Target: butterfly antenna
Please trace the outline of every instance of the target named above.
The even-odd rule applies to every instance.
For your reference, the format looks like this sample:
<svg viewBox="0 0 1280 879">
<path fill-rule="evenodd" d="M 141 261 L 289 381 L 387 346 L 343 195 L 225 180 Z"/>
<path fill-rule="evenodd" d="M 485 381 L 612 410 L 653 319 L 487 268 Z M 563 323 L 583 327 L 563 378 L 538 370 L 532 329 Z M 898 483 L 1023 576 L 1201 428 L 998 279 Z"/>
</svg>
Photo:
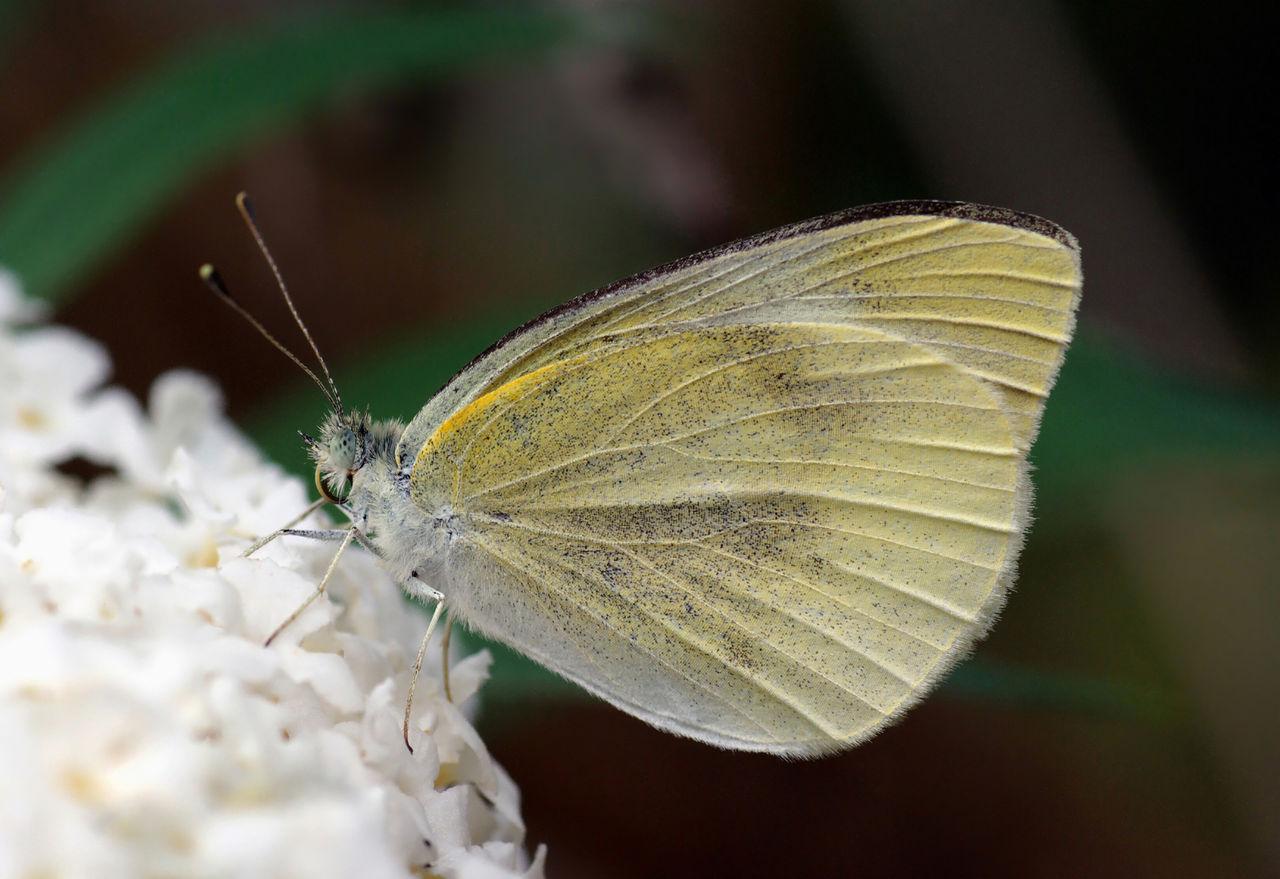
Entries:
<svg viewBox="0 0 1280 879">
<path fill-rule="evenodd" d="M 214 294 L 248 322 L 269 342 L 285 355 L 316 383 L 332 406 L 341 412 L 341 402 L 336 396 L 336 389 L 331 391 L 312 370 L 270 333 L 266 328 L 232 297 L 225 283 L 216 269 L 211 264 L 204 264 L 199 271 L 200 278 Z"/>
<path fill-rule="evenodd" d="M 280 291 L 297 325 L 300 329 L 320 366 L 331 392 L 328 396 L 340 414 L 343 410 L 340 394 L 324 359 L 307 327 L 301 317 L 290 295 L 285 281 L 276 261 L 272 255 L 258 226 L 252 206 L 246 192 L 241 191 L 236 197 L 236 206 L 274 276 Z"/>
</svg>

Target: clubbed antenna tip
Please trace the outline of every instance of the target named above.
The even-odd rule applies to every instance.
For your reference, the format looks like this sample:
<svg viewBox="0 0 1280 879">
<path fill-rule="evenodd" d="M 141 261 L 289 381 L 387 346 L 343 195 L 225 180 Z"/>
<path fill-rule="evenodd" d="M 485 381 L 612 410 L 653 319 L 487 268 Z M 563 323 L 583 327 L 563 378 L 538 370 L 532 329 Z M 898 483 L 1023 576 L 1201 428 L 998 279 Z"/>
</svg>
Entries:
<svg viewBox="0 0 1280 879">
<path fill-rule="evenodd" d="M 224 298 L 231 298 L 228 290 L 221 276 L 217 270 L 212 264 L 206 263 L 199 268 L 199 275 L 204 284 L 217 295 Z"/>
</svg>

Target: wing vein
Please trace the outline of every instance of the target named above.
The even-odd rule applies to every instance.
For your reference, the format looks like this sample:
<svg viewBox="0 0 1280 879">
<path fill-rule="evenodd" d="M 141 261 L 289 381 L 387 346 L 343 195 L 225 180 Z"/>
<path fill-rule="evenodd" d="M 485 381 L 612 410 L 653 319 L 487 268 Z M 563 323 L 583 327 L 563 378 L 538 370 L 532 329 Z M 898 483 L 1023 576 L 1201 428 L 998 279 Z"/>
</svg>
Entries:
<svg viewBox="0 0 1280 879">
<path fill-rule="evenodd" d="M 804 465 L 823 466 L 902 475 L 998 491 L 1005 493 L 1014 493 L 1015 489 L 1002 486 L 942 476 L 938 476 L 891 468 L 831 461 L 803 459 L 759 459 L 698 455 L 667 445 L 676 453 L 692 459 L 713 462 Z"/>
<path fill-rule="evenodd" d="M 765 492 L 755 489 L 715 489 L 700 495 L 686 495 L 679 498 L 672 498 L 672 502 L 688 503 L 696 498 L 712 500 L 730 499 L 742 497 L 750 498 L 782 496 L 787 498 L 829 501 L 860 507 L 907 514 L 964 525 L 1003 534 L 1013 533 L 1013 527 L 955 513 L 943 512 L 909 505 L 850 498 L 823 492 L 791 492 L 783 491 Z M 523 505 L 523 509 L 544 512 L 566 512 L 589 509 L 606 509 L 615 507 L 634 506 L 619 502 L 594 504 L 554 504 L 532 503 Z M 661 506 L 661 504 L 645 504 L 649 506 Z"/>
<path fill-rule="evenodd" d="M 774 355 L 798 351 L 845 345 L 860 345 L 865 343 L 861 341 L 839 340 L 835 341 L 800 344 L 782 347 L 752 354 L 720 364 L 673 386 L 654 397 L 611 434 L 610 439 L 615 439 L 646 413 L 673 395 L 688 387 L 738 366 Z M 924 366 L 936 365 L 934 360 L 922 360 L 917 362 L 900 363 L 889 366 L 877 366 L 864 369 L 850 370 L 840 373 L 846 376 L 863 376 L 887 373 Z"/>
<path fill-rule="evenodd" d="M 764 258 L 766 252 L 762 251 L 747 255 L 737 253 L 738 260 L 727 260 L 721 271 L 704 277 L 689 279 L 689 282 L 656 296 L 651 299 L 640 296 L 632 303 L 634 307 L 612 316 L 612 319 L 597 329 L 607 331 L 597 333 L 589 337 L 588 341 L 596 341 L 608 335 L 607 330 L 647 307 L 661 304 L 682 293 L 687 292 L 701 283 L 711 284 L 736 270 Z M 628 328 L 629 330 L 642 329 L 653 324 L 647 323 Z M 712 287 L 713 292 L 723 288 Z"/>
<path fill-rule="evenodd" d="M 784 519 L 758 518 L 745 525 L 738 525 L 722 531 L 737 530 L 750 524 L 781 524 L 813 528 L 841 533 L 924 553 L 947 560 L 957 562 L 994 573 L 1000 572 L 1002 568 L 964 558 L 882 537 L 855 529 L 849 529 L 818 523 Z M 708 538 L 716 534 L 709 534 Z"/>
<path fill-rule="evenodd" d="M 693 307 L 706 300 L 722 293 L 771 269 L 785 266 L 790 268 L 794 262 L 819 250 L 836 246 L 858 236 L 862 230 L 854 228 L 846 234 L 828 241 L 823 241 L 809 248 L 787 256 L 776 263 L 771 264 L 720 287 L 714 287 L 691 301 L 678 305 L 650 318 L 647 322 L 630 329 L 641 330 L 660 326 L 671 314 Z M 929 235 L 953 227 L 955 222 L 933 229 L 919 230 L 887 242 L 878 242 L 840 254 L 827 262 L 857 254 L 876 247 L 900 243 Z M 766 244 L 756 253 L 708 280 L 717 280 L 734 270 L 761 261 L 772 252 Z M 688 286 L 663 296 L 655 301 L 663 302 L 693 285 Z M 902 226 L 916 226 L 921 221 L 909 221 L 882 228 L 896 228 Z M 645 303 L 628 313 L 633 314 L 650 303 Z M 814 266 L 822 266 L 824 262 L 818 262 Z M 938 219 L 929 216 L 925 220 Z M 730 309 L 726 314 L 737 309 Z"/>
<path fill-rule="evenodd" d="M 980 406 L 949 401 L 904 398 L 900 399 L 867 398 L 861 399 L 841 400 L 781 407 L 757 412 L 650 443 L 641 445 L 667 445 L 761 418 L 792 412 L 868 404 L 873 403 L 892 403 L 925 404 L 982 411 L 999 412 L 998 406 Z M 1016 453 L 1014 449 L 985 450 L 978 448 L 957 447 L 965 450 L 978 451 L 989 451 L 994 454 L 1005 455 Z"/>
<path fill-rule="evenodd" d="M 832 561 L 833 565 L 839 569 L 919 601 L 956 619 L 971 625 L 977 622 L 975 618 L 945 604 L 930 596 L 925 596 L 894 583 L 871 575 L 855 568 Z M 707 546 L 708 551 L 716 552 L 768 571 L 767 569 L 757 563 L 727 551 Z"/>
<path fill-rule="evenodd" d="M 799 290 L 787 298 L 792 299 L 817 288 L 858 276 L 870 269 L 878 268 L 901 261 L 920 258 L 945 251 L 969 247 L 986 247 L 999 244 L 1020 244 L 1015 235 L 1004 238 L 981 241 L 963 241 L 909 252 L 862 264 L 845 273 L 833 275 Z M 910 274 L 904 277 L 914 277 L 918 275 Z"/>
<path fill-rule="evenodd" d="M 1029 300 L 983 294 L 958 293 L 949 291 L 938 291 L 934 292 L 914 291 L 908 294 L 900 294 L 889 291 L 865 293 L 844 292 L 794 296 L 794 301 L 812 302 L 833 301 L 890 299 L 896 304 L 915 299 L 959 299 L 1001 303 L 1036 309 L 1056 314 L 1066 315 L 1070 313 L 1070 308 L 1058 308 Z"/>
<path fill-rule="evenodd" d="M 699 543 L 697 548 L 727 558 L 743 561 L 759 570 L 791 582 L 827 599 L 871 623 L 910 638 L 937 652 L 938 648 L 918 635 L 899 628 L 885 621 L 881 620 L 850 604 L 837 595 L 825 591 L 809 581 L 742 558 L 733 554 Z M 754 604 L 767 610 L 780 613 L 823 637 L 832 640 L 881 669 L 909 688 L 913 688 L 915 683 L 881 661 L 856 647 L 835 633 L 820 628 L 784 607 L 775 607 L 753 596 L 742 595 Z M 792 657 L 799 664 L 818 674 L 822 674 L 796 657 Z M 641 558 L 641 562 L 661 576 L 667 576 Z M 850 694 L 872 707 L 877 708 L 855 694 Z M 832 680 L 841 690 L 846 688 Z"/>
<path fill-rule="evenodd" d="M 923 340 L 917 344 L 929 347 L 937 347 L 954 348 L 992 354 L 1051 368 L 1055 365 L 1055 361 L 1048 361 L 1033 357 L 1004 351 L 994 348 L 988 348 L 983 346 L 958 342 L 930 340 Z M 878 316 L 869 320 L 877 320 Z"/>
<path fill-rule="evenodd" d="M 931 277 L 946 278 L 986 277 L 1017 280 L 1070 290 L 1074 290 L 1078 287 L 1077 282 L 1046 276 L 1013 271 L 973 270 L 959 270 L 957 271 L 927 271 L 915 273 L 910 277 L 919 278 L 927 278 Z"/>
<path fill-rule="evenodd" d="M 971 326 L 992 329 L 1019 334 L 1052 342 L 1061 345 L 1069 341 L 1064 337 L 989 320 L 964 319 L 938 316 L 926 317 L 903 315 L 887 315 L 881 314 L 865 318 L 868 324 L 883 321 L 918 321 L 924 323 L 944 323 L 959 326 Z M 921 340 L 918 344 L 929 345 L 928 340 Z"/>
<path fill-rule="evenodd" d="M 671 314 L 694 307 L 706 300 L 722 294 L 736 286 L 758 276 L 771 268 L 789 264 L 827 246 L 826 241 L 789 256 L 781 262 L 767 265 L 719 287 L 714 287 L 687 302 L 678 304 L 674 307 L 651 317 L 646 323 L 636 328 L 639 329 L 660 326 Z M 762 261 L 769 252 L 767 248 L 762 248 L 760 252 L 754 255 L 751 259 L 740 262 L 735 268 L 740 268 Z M 842 241 L 851 236 L 847 236 L 836 241 Z M 717 280 L 728 272 L 714 278 Z"/>
</svg>

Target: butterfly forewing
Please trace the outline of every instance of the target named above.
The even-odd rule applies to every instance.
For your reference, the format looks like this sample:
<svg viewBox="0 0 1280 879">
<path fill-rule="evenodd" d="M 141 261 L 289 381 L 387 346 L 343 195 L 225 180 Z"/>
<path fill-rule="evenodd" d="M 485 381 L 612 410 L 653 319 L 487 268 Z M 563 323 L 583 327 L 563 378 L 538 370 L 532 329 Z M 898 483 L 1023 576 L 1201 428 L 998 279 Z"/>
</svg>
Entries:
<svg viewBox="0 0 1280 879">
<path fill-rule="evenodd" d="M 805 309 L 819 320 L 870 325 L 927 345 L 994 384 L 1010 405 L 1023 449 L 1028 448 L 1072 331 L 1081 283 L 1079 250 L 1070 234 L 1043 219 L 1000 209 L 961 203 L 909 202 L 868 206 L 802 223 L 709 251 L 595 291 L 532 321 L 485 352 L 450 382 L 408 426 L 401 444 L 401 458 L 407 467 L 432 433 L 456 410 L 493 389 L 556 360 L 593 349 L 637 328 L 698 317 L 737 322 L 795 317 Z"/>
</svg>

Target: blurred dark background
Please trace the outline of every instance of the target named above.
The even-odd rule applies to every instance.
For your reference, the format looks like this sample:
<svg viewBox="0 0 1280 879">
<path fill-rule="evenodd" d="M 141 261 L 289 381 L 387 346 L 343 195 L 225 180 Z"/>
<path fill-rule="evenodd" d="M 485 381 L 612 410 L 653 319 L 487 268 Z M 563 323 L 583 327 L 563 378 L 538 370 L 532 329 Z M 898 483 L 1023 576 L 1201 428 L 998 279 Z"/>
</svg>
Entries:
<svg viewBox="0 0 1280 879">
<path fill-rule="evenodd" d="M 301 307 L 349 400 L 408 418 L 451 373 L 510 327 L 577 293 L 707 246 L 850 205 L 908 197 L 963 199 L 1033 211 L 1063 224 L 1082 240 L 1086 281 L 1081 327 L 1035 448 L 1039 502 L 1017 589 L 993 634 L 935 695 L 875 741 L 839 757 L 804 764 L 727 753 L 657 733 L 501 651 L 479 720 L 488 744 L 523 789 L 530 844 L 549 843 L 549 876 L 1280 876 L 1280 288 L 1274 86 L 1267 86 L 1275 22 L 1243 4 L 831 0 L 807 3 L 568 0 L 540 6 L 278 2 L 0 2 L 0 260 L 67 322 L 109 346 L 119 382 L 143 396 L 161 371 L 192 366 L 223 384 L 231 414 L 287 467 L 306 469 L 294 435 L 323 414 L 320 395 L 200 288 L 194 269 L 212 259 L 246 306 L 291 340 L 287 316 L 231 203 L 246 188 Z"/>
</svg>

